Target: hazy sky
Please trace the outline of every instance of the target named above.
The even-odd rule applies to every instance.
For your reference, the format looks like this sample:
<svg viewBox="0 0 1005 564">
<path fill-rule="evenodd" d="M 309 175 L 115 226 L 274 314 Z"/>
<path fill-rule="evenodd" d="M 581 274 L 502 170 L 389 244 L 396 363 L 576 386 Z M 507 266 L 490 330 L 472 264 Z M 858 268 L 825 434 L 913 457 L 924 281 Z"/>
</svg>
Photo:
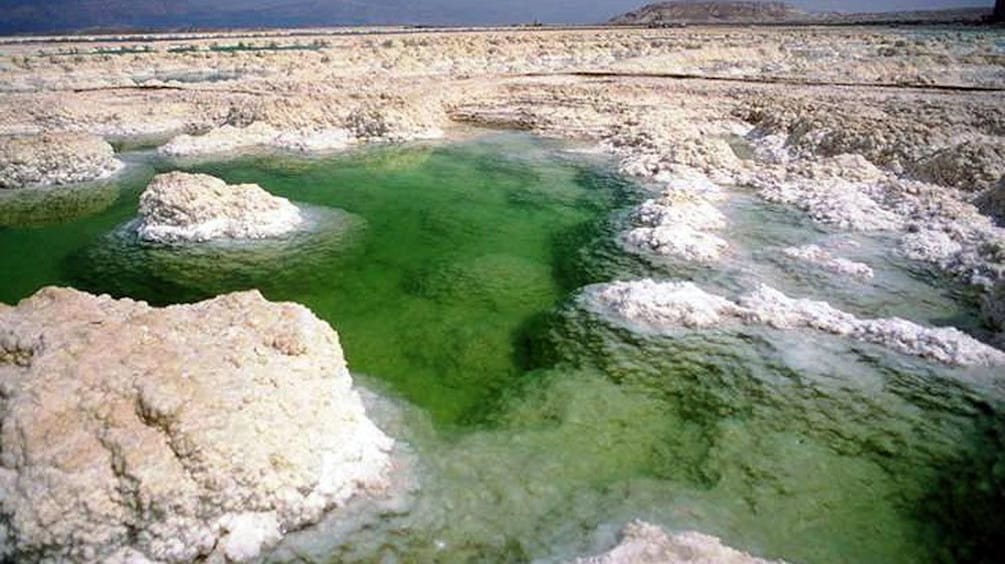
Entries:
<svg viewBox="0 0 1005 564">
<path fill-rule="evenodd" d="M 421 23 L 432 24 L 502 24 L 525 23 L 535 19 L 547 23 L 599 23 L 654 0 L 0 0 L 0 32 L 59 30 L 99 27 L 159 27 L 214 26 L 231 27 Z M 993 6 L 992 0 L 789 0 L 791 4 L 804 9 L 818 11 L 885 11 L 980 6 Z"/>
</svg>

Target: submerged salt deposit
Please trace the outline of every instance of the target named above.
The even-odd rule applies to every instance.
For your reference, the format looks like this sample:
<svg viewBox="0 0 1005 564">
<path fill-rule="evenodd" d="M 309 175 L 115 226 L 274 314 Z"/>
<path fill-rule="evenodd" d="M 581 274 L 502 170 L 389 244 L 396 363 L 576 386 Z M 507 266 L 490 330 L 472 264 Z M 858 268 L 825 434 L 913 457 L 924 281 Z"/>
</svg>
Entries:
<svg viewBox="0 0 1005 564">
<path fill-rule="evenodd" d="M 670 564 L 690 562 L 700 563 L 745 564 L 767 564 L 771 561 L 761 559 L 723 545 L 718 538 L 695 532 L 686 532 L 669 535 L 659 527 L 637 519 L 625 526 L 620 543 L 608 552 L 591 557 L 577 558 L 573 564 Z"/>
<path fill-rule="evenodd" d="M 259 239 L 279 236 L 301 228 L 305 221 L 300 210 L 286 199 L 274 196 L 255 184 L 230 185 L 209 175 L 173 172 L 159 175 L 153 179 L 141 196 L 139 208 L 140 220 L 136 230 L 140 238 L 148 241 L 163 242 L 206 241 L 216 239 Z"/>
</svg>

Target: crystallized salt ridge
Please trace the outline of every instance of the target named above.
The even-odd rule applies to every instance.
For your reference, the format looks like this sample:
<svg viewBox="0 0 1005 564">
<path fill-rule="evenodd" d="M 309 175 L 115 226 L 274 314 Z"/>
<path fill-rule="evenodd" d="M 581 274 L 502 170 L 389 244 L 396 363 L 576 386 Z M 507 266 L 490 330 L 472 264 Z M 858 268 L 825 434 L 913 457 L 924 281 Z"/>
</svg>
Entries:
<svg viewBox="0 0 1005 564">
<path fill-rule="evenodd" d="M 210 175 L 172 172 L 156 176 L 141 195 L 139 208 L 140 218 L 137 232 L 140 239 L 156 242 L 198 242 L 216 239 L 259 239 L 278 236 L 301 228 L 305 222 L 300 210 L 286 199 L 274 196 L 255 184 L 230 185 Z"/>
<path fill-rule="evenodd" d="M 783 253 L 788 257 L 819 266 L 823 269 L 837 274 L 846 275 L 864 279 L 871 279 L 874 275 L 873 269 L 865 264 L 834 256 L 829 252 L 817 245 L 807 245 L 800 247 L 790 247 L 783 249 Z"/>
<path fill-rule="evenodd" d="M 734 302 L 718 295 L 708 293 L 689 282 L 657 282 L 649 279 L 627 282 L 616 282 L 587 288 L 583 295 L 587 308 L 631 326 L 657 332 L 686 328 L 710 328 L 731 322 L 764 325 L 780 329 L 809 328 L 883 346 L 902 353 L 918 356 L 952 365 L 990 365 L 1005 364 L 1005 353 L 984 344 L 954 328 L 928 328 L 900 318 L 878 319 L 861 319 L 821 301 L 791 298 L 776 290 L 764 285 Z"/>
<path fill-rule="evenodd" d="M 716 537 L 696 532 L 690 531 L 669 535 L 659 527 L 637 519 L 625 526 L 620 543 L 608 552 L 599 555 L 573 560 L 574 564 L 668 564 L 688 562 L 702 564 L 768 564 L 773 561 L 764 560 L 726 546 Z"/>
</svg>

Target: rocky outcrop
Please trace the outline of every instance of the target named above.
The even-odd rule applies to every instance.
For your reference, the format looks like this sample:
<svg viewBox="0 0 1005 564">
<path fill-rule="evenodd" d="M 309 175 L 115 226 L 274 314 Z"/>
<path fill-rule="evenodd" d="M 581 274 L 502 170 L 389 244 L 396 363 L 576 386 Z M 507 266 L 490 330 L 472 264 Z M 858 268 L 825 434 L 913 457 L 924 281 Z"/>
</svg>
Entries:
<svg viewBox="0 0 1005 564">
<path fill-rule="evenodd" d="M 99 137 L 85 134 L 65 133 L 56 134 L 52 133 L 23 137 L 0 138 L 0 189 L 20 188 L 32 186 L 70 184 L 94 180 L 109 176 L 122 168 L 122 163 L 115 158 L 112 146 Z"/>
<path fill-rule="evenodd" d="M 139 207 L 140 220 L 137 229 L 138 236 L 144 240 L 156 242 L 196 242 L 217 239 L 259 239 L 279 236 L 302 227 L 305 221 L 300 210 L 286 199 L 274 196 L 255 184 L 229 185 L 222 180 L 208 175 L 171 172 L 156 176 L 141 195 Z"/>
<path fill-rule="evenodd" d="M 608 552 L 591 557 L 575 559 L 574 564 L 672 564 L 695 563 L 740 564 L 767 564 L 774 561 L 764 560 L 723 545 L 718 538 L 700 533 L 691 531 L 669 535 L 659 527 L 636 519 L 622 530 L 622 538 L 619 544 Z"/>
<path fill-rule="evenodd" d="M 628 282 L 619 282 L 589 287 L 584 292 L 582 299 L 587 308 L 632 328 L 658 333 L 673 332 L 680 329 L 702 329 L 739 324 L 761 325 L 781 329 L 811 329 L 879 345 L 905 354 L 917 356 L 951 365 L 1005 365 L 1005 353 L 988 346 L 954 328 L 928 328 L 900 318 L 878 319 L 861 319 L 849 313 L 835 309 L 826 302 L 791 298 L 774 289 L 764 285 L 734 301 L 705 291 L 690 282 L 661 282 L 645 279 Z"/>
<path fill-rule="evenodd" d="M 302 305 L 268 302 L 256 291 L 232 294 L 195 304 L 157 309 L 142 302 L 92 295 L 68 289 L 46 288 L 14 307 L 0 306 L 0 493 L 0 559 L 22 561 L 183 562 L 202 558 L 244 560 L 255 556 L 285 532 L 318 520 L 326 509 L 346 503 L 352 496 L 385 488 L 391 440 L 370 422 L 349 376 L 337 334 Z"/>
</svg>

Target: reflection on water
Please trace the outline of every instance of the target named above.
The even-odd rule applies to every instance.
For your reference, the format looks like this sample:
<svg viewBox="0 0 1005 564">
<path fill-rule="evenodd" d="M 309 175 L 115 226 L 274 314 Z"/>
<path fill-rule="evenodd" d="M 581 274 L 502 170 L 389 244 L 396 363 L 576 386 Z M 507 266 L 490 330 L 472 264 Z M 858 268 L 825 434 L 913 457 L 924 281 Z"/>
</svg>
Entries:
<svg viewBox="0 0 1005 564">
<path fill-rule="evenodd" d="M 39 227 L 67 222 L 72 220 L 101 212 L 111 206 L 119 196 L 120 188 L 119 183 L 112 181 L 99 181 L 97 182 L 78 185 L 8 190 L 0 190 L 0 226 L 16 228 Z"/>
</svg>

